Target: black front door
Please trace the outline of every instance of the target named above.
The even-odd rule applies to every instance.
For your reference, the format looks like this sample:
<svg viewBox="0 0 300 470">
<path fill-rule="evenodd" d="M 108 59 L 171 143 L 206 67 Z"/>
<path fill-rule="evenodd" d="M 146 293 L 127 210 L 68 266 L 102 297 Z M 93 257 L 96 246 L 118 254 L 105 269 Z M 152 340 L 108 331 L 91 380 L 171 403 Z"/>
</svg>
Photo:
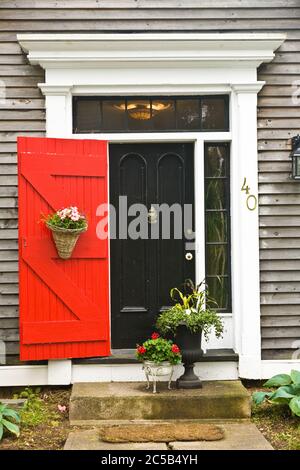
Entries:
<svg viewBox="0 0 300 470">
<path fill-rule="evenodd" d="M 193 221 L 188 228 L 184 222 L 183 210 L 180 222 L 178 209 L 189 203 L 189 211 L 194 203 L 194 154 L 193 144 L 170 143 L 140 144 L 110 144 L 110 202 L 116 210 L 116 218 L 111 217 L 111 223 L 116 222 L 115 229 L 116 237 L 113 236 L 113 228 L 111 224 L 110 256 L 111 260 L 111 303 L 112 347 L 116 349 L 131 349 L 150 335 L 154 328 L 156 318 L 159 312 L 171 304 L 169 294 L 171 287 L 181 287 L 185 279 L 195 279 L 195 271 L 194 252 L 185 257 L 190 250 L 186 242 L 191 243 L 191 234 L 194 230 Z M 170 210 L 170 236 L 168 236 L 167 220 L 162 220 L 162 213 L 158 208 L 164 203 L 167 208 L 175 204 L 174 211 Z M 147 222 L 143 229 L 135 221 L 140 212 L 135 212 L 136 206 L 132 204 L 141 204 L 145 205 L 144 218 Z M 125 225 L 140 231 L 140 236 L 134 234 L 134 239 L 127 236 L 124 230 Z M 125 212 L 125 203 L 129 211 L 129 216 Z M 124 216 L 127 222 L 124 226 Z M 174 228 L 175 217 L 177 222 Z M 122 200 L 120 205 L 120 195 Z"/>
</svg>

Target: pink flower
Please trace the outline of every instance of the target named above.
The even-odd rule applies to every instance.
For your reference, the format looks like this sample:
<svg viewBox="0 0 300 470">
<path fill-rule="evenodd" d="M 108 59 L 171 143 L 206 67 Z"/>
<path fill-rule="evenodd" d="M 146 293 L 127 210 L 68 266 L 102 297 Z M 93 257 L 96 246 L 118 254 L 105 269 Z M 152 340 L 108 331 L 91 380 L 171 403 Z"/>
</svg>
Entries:
<svg viewBox="0 0 300 470">
<path fill-rule="evenodd" d="M 65 413 L 67 409 L 65 405 L 58 405 L 58 409 L 61 413 Z"/>
</svg>

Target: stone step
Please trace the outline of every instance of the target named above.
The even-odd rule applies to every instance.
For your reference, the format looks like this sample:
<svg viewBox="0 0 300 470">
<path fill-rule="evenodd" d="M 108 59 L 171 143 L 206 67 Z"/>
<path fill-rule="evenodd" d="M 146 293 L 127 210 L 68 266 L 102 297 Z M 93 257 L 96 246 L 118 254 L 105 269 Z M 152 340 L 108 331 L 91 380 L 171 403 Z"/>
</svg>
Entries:
<svg viewBox="0 0 300 470">
<path fill-rule="evenodd" d="M 215 420 L 245 419 L 249 418 L 251 413 L 250 396 L 240 381 L 212 381 L 203 383 L 203 389 L 185 390 L 167 389 L 166 383 L 158 383 L 159 394 L 153 394 L 151 390 L 145 390 L 145 382 L 99 383 L 77 383 L 73 385 L 70 403 L 70 423 L 76 425 L 94 424 L 98 421 L 109 420 L 167 420 L 182 419 Z"/>
<path fill-rule="evenodd" d="M 179 450 L 269 450 L 273 450 L 270 444 L 259 431 L 254 424 L 247 422 L 232 423 L 224 422 L 218 422 L 218 425 L 223 428 L 225 434 L 223 440 L 213 441 L 196 441 L 188 442 L 184 441 L 176 442 L 164 442 L 128 443 L 109 443 L 101 441 L 99 434 L 99 429 L 89 429 L 72 431 L 69 435 L 64 448 L 66 450 L 109 450 L 114 451 L 121 450 L 125 451 L 130 450 L 164 450 L 165 452 Z"/>
</svg>

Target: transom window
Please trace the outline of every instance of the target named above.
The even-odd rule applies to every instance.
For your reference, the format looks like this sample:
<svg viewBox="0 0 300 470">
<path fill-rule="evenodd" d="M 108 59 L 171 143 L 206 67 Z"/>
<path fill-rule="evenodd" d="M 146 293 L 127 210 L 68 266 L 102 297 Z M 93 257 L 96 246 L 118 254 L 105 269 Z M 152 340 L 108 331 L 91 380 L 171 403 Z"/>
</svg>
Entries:
<svg viewBox="0 0 300 470">
<path fill-rule="evenodd" d="M 212 96 L 144 97 L 73 97 L 73 133 L 121 132 L 198 131 L 229 131 L 229 95 L 216 95 Z"/>
</svg>

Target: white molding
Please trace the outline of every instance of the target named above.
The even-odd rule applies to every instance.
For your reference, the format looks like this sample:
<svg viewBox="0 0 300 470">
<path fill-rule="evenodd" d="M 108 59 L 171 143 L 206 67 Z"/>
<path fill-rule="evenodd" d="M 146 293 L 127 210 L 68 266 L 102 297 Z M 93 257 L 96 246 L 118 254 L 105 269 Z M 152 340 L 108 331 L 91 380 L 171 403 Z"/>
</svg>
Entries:
<svg viewBox="0 0 300 470">
<path fill-rule="evenodd" d="M 217 61 L 219 65 L 227 66 L 231 63 L 243 67 L 251 65 L 257 67 L 263 62 L 272 61 L 275 52 L 287 35 L 270 33 L 265 34 L 225 33 L 209 34 L 189 33 L 111 34 L 18 34 L 17 38 L 23 50 L 28 54 L 29 62 L 48 68 L 83 66 L 96 67 L 106 65 L 117 64 L 118 68 L 130 66 L 135 62 L 144 63 L 169 64 L 188 63 L 193 65 L 214 66 Z"/>
<path fill-rule="evenodd" d="M 72 360 L 48 360 L 48 385 L 66 385 L 71 382 L 72 372 Z"/>
</svg>

